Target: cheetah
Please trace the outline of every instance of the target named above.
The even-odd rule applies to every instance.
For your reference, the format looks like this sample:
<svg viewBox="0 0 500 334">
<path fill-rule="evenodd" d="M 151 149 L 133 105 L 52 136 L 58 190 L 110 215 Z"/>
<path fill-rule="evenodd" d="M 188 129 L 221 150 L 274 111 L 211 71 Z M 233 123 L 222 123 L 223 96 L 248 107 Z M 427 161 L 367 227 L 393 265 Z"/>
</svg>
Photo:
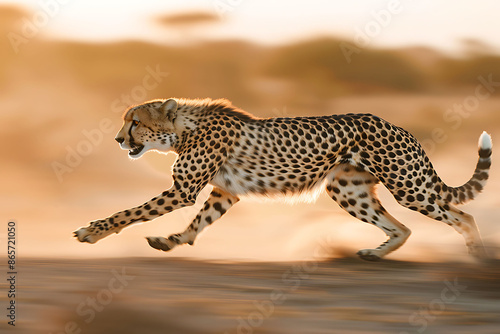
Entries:
<svg viewBox="0 0 500 334">
<path fill-rule="evenodd" d="M 147 237 L 148 244 L 157 250 L 168 251 L 179 245 L 193 244 L 198 234 L 222 216 L 242 197 L 249 195 L 269 197 L 308 195 L 324 189 L 328 195 L 353 217 L 378 227 L 388 236 L 387 241 L 373 249 L 362 249 L 357 254 L 364 260 L 375 261 L 401 247 L 410 235 L 410 230 L 387 212 L 377 197 L 376 187 L 380 182 L 390 191 L 399 204 L 452 227 L 464 237 L 469 253 L 479 258 L 487 256 L 474 217 L 454 207 L 476 197 L 483 189 L 489 176 L 491 162 L 492 144 L 490 135 L 484 131 L 479 140 L 479 156 L 475 172 L 468 182 L 459 187 L 448 186 L 440 179 L 423 149 L 415 137 L 405 130 L 371 114 L 342 114 L 318 117 L 258 118 L 234 106 L 226 99 L 182 99 L 173 98 L 153 100 L 127 109 L 123 115 L 124 124 L 115 139 L 133 160 L 149 151 L 174 152 L 178 155 L 173 167 L 173 185 L 167 190 L 141 205 L 114 214 L 104 219 L 96 220 L 74 232 L 74 236 L 81 242 L 93 243 L 134 223 L 149 221 L 177 209 L 193 205 L 201 191 L 208 185 L 214 186 L 211 193 L 192 223 L 182 232 L 166 237 Z"/>
</svg>

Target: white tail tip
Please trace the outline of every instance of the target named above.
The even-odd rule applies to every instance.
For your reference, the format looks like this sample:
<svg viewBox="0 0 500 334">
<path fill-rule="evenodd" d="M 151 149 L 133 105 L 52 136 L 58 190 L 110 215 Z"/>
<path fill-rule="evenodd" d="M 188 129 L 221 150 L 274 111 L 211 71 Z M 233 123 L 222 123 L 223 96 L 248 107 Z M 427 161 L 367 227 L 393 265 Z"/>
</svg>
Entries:
<svg viewBox="0 0 500 334">
<path fill-rule="evenodd" d="M 492 148 L 492 142 L 491 137 L 488 133 L 484 131 L 481 135 L 479 139 L 479 145 L 480 149 L 485 150 L 491 150 Z"/>
</svg>

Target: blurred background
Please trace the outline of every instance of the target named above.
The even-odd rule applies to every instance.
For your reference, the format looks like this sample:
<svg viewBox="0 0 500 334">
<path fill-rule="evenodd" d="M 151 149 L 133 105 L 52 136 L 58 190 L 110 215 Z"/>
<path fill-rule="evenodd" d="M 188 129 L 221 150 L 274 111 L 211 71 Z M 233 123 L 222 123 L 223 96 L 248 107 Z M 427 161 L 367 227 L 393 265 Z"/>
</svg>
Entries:
<svg viewBox="0 0 500 334">
<path fill-rule="evenodd" d="M 500 27 L 495 13 L 500 13 L 499 1 L 407 0 L 336 1 L 250 0 L 134 1 L 0 0 L 0 139 L 2 143 L 0 170 L 0 244 L 5 245 L 8 220 L 17 221 L 17 327 L 0 322 L 0 332 L 31 333 L 298 333 L 498 333 L 500 301 L 498 263 L 480 266 L 468 256 L 463 238 L 451 228 L 399 206 L 383 186 L 378 187 L 384 207 L 414 232 L 405 245 L 381 263 L 365 263 L 354 256 L 359 249 L 376 247 L 387 238 L 379 229 L 353 219 L 323 193 L 315 204 L 290 204 L 242 200 L 198 238 L 194 247 L 182 246 L 167 254 L 151 249 L 144 236 L 165 236 L 185 230 L 210 192 L 205 189 L 197 206 L 179 210 L 148 223 L 131 227 L 94 245 L 78 243 L 71 232 L 91 221 L 143 203 L 171 186 L 172 154 L 149 153 L 133 162 L 113 139 L 122 124 L 121 115 L 128 106 L 158 97 L 227 98 L 237 106 L 260 117 L 286 117 L 356 112 L 376 114 L 412 132 L 423 144 L 441 178 L 451 186 L 463 185 L 472 175 L 477 161 L 477 139 L 485 129 L 500 143 Z M 483 194 L 462 208 L 476 219 L 490 253 L 495 257 L 500 243 L 500 164 L 494 143 L 492 175 Z M 0 300 L 5 310 L 9 302 L 6 280 L 0 281 Z"/>
<path fill-rule="evenodd" d="M 470 3 L 448 1 L 375 1 L 350 3 L 337 1 L 151 1 L 0 1 L 0 140 L 3 144 L 1 163 L 1 221 L 17 221 L 20 255 L 28 257 L 120 257 L 125 256 L 190 257 L 206 259 L 275 261 L 311 259 L 320 243 L 332 246 L 331 254 L 353 254 L 359 249 L 379 245 L 386 237 L 380 230 L 351 218 L 324 194 L 316 204 L 289 205 L 278 203 L 242 201 L 198 239 L 195 247 L 183 246 L 170 253 L 161 253 L 149 248 L 144 236 L 167 236 L 185 229 L 201 205 L 172 213 L 147 224 L 133 226 L 94 245 L 76 243 L 71 232 L 93 220 L 142 203 L 171 186 L 171 166 L 176 156 L 149 153 L 137 161 L 130 161 L 125 151 L 120 150 L 113 138 L 121 126 L 121 114 L 129 106 L 149 99 L 175 97 L 228 98 L 237 106 L 260 117 L 285 117 L 355 112 L 374 113 L 412 132 L 424 145 L 441 177 L 450 185 L 461 185 L 471 177 L 477 160 L 477 140 L 483 129 L 492 134 L 494 142 L 500 137 L 500 40 L 498 20 L 490 13 L 500 12 L 500 3 L 486 0 Z M 404 247 L 389 257 L 395 259 L 437 261 L 448 259 L 468 260 L 462 237 L 450 228 L 399 206 L 381 186 L 381 198 L 390 212 L 414 231 Z M 500 214 L 500 169 L 494 154 L 490 181 L 481 197 L 463 208 L 474 216 L 493 253 L 500 241 L 497 218 Z"/>
</svg>

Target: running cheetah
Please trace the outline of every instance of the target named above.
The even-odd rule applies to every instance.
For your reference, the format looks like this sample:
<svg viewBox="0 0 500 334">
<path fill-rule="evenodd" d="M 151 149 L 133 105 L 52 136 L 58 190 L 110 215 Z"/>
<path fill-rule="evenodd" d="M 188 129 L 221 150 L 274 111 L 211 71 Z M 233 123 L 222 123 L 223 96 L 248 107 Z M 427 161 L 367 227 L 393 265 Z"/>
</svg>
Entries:
<svg viewBox="0 0 500 334">
<path fill-rule="evenodd" d="M 168 237 L 147 237 L 149 245 L 158 250 L 168 251 L 181 244 L 193 244 L 197 235 L 221 216 L 244 195 L 281 196 L 307 195 L 324 188 L 330 197 L 352 216 L 378 227 L 387 234 L 388 240 L 376 248 L 360 250 L 357 254 L 364 260 L 374 261 L 401 247 L 410 235 L 410 230 L 387 212 L 378 199 L 376 192 L 376 184 L 383 183 L 401 205 L 449 225 L 462 234 L 470 253 L 478 257 L 485 257 L 485 253 L 479 232 L 473 217 L 453 206 L 473 199 L 484 187 L 489 176 L 492 148 L 491 137 L 484 131 L 479 140 L 479 158 L 474 174 L 468 182 L 459 187 L 448 187 L 439 177 L 418 141 L 407 131 L 371 114 L 348 114 L 317 117 L 273 118 L 262 119 L 240 110 L 224 99 L 212 100 L 169 99 L 151 101 L 129 108 L 124 115 L 124 124 L 115 139 L 135 160 L 149 150 L 164 152 L 174 151 L 178 156 L 173 168 L 173 186 L 144 204 L 112 215 L 107 218 L 94 221 L 74 232 L 78 241 L 93 243 L 134 223 L 149 221 L 179 208 L 193 205 L 200 191 L 209 184 L 214 187 L 202 209 L 185 231 Z"/>
</svg>

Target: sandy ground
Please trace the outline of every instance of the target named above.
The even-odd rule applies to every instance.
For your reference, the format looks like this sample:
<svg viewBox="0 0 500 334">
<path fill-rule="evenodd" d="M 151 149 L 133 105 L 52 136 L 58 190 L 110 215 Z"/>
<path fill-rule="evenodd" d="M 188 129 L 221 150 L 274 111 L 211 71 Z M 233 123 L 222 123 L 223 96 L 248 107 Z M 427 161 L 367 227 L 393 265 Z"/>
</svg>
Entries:
<svg viewBox="0 0 500 334">
<path fill-rule="evenodd" d="M 369 263 L 353 258 L 342 258 L 323 262 L 261 263 L 219 263 L 178 259 L 136 258 L 117 258 L 92 260 L 22 260 L 18 267 L 16 328 L 8 327 L 4 316 L 0 328 L 2 333 L 194 333 L 399 333 L 498 333 L 500 328 L 500 264 L 496 262 L 488 264 L 440 263 L 416 263 L 385 260 L 377 263 Z M 7 300 L 6 294 L 2 293 L 1 297 L 4 313 Z"/>
</svg>

